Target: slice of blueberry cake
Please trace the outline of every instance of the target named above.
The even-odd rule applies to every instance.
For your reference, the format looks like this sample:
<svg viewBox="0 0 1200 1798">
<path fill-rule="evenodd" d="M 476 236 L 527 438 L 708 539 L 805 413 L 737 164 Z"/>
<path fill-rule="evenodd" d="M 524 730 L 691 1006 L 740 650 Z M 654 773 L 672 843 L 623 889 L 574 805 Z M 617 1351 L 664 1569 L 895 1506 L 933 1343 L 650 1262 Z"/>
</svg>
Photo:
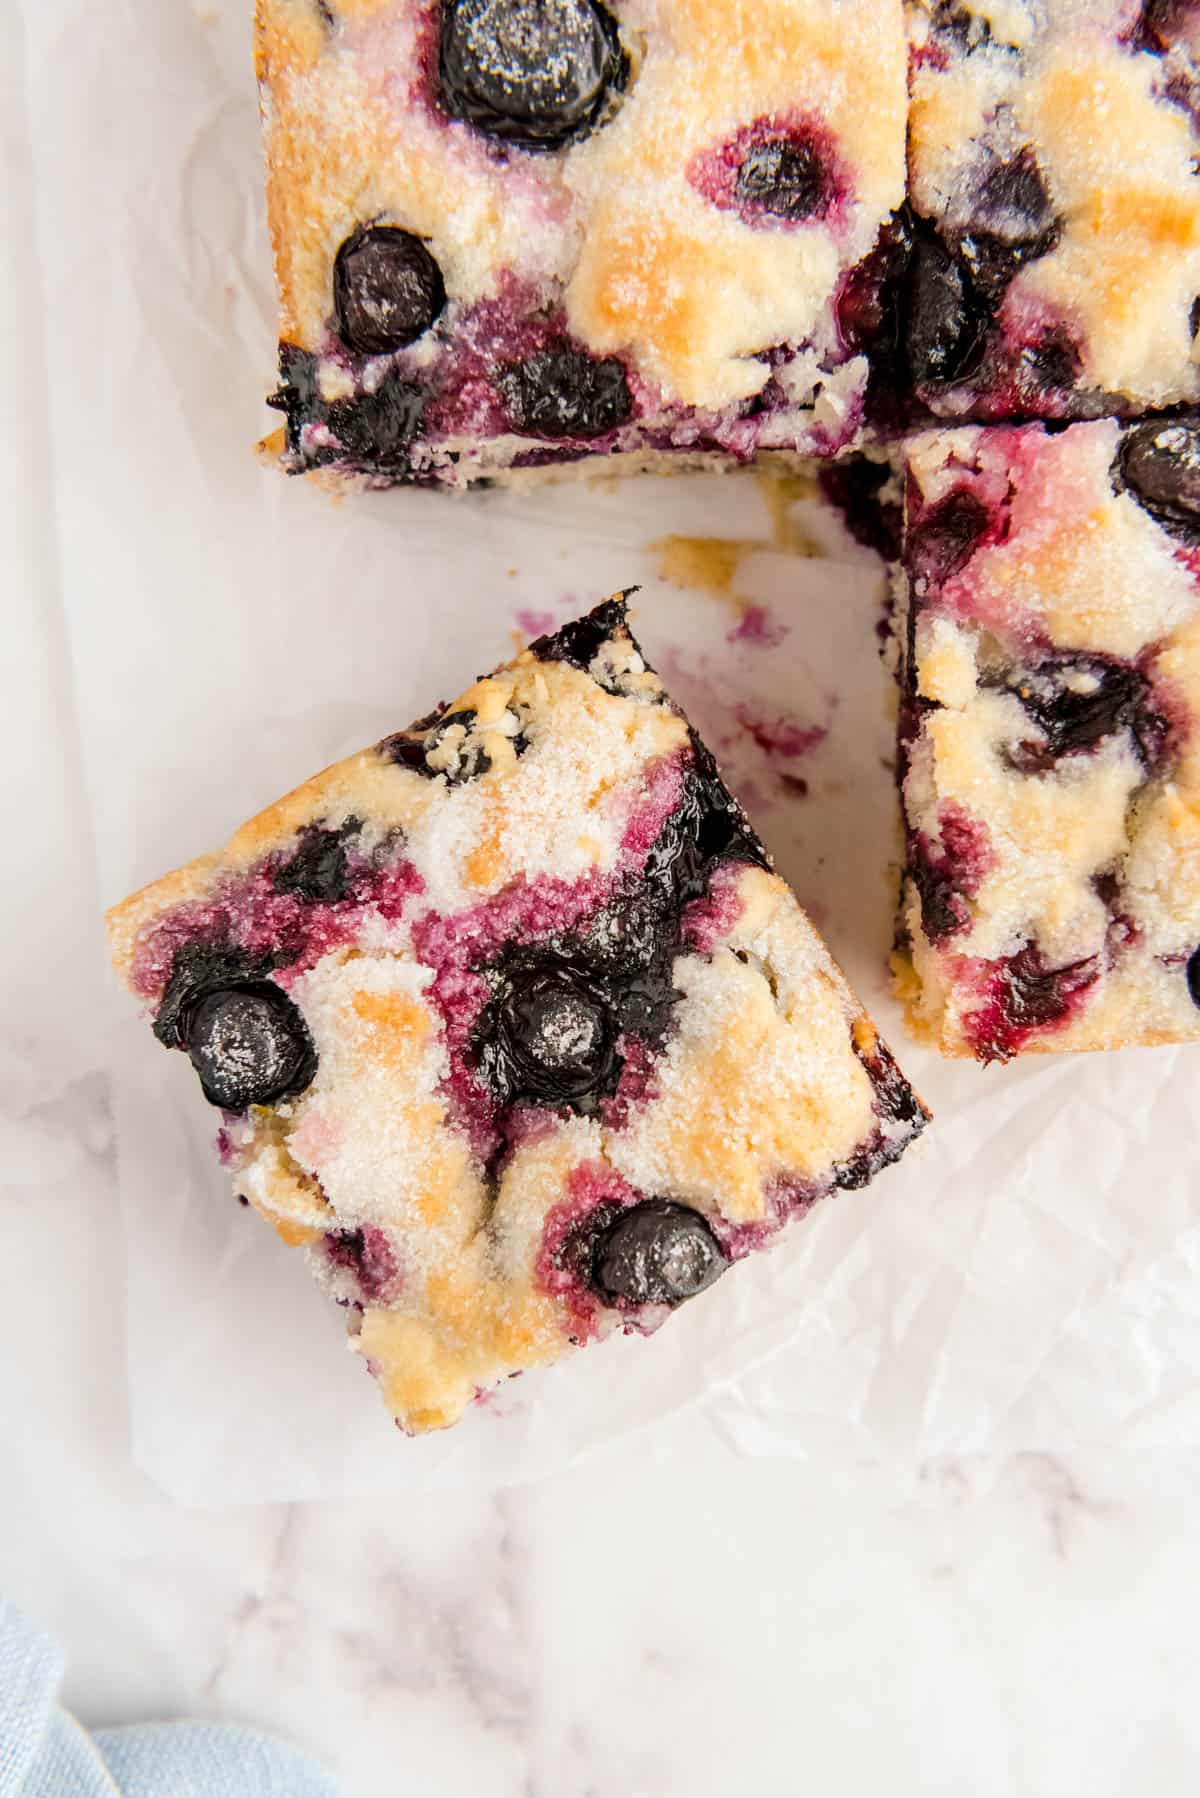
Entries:
<svg viewBox="0 0 1200 1798">
<path fill-rule="evenodd" d="M 1195 351 L 1200 260 L 1200 6 L 1184 0 L 909 0 L 912 57 L 907 275 L 897 296 L 903 316 L 903 369 L 919 400 L 941 418 L 1082 417 L 1127 413 L 1194 399 L 1200 394 L 1200 365 Z"/>
<path fill-rule="evenodd" d="M 132 991 L 151 1009 L 158 1040 L 190 1057 L 204 1097 L 224 1114 L 217 1142 L 237 1192 L 308 1254 L 316 1274 L 349 1309 L 351 1334 L 402 1427 L 413 1433 L 449 1424 L 495 1383 L 615 1328 L 648 1331 L 828 1191 L 864 1184 L 920 1131 L 927 1116 L 721 779 L 710 755 L 642 658 L 618 598 L 532 647 L 416 726 L 325 771 L 242 828 L 224 850 L 164 878 L 109 914 L 113 958 Z"/>
<path fill-rule="evenodd" d="M 908 837 L 897 964 L 913 1027 L 947 1052 L 1003 1060 L 1021 1050 L 1088 1049 L 1200 1039 L 1200 418 L 1185 414 L 1126 425 L 1110 420 L 1059 427 L 966 427 L 916 438 L 907 450 L 900 768 Z"/>
<path fill-rule="evenodd" d="M 857 434 L 868 367 L 860 345 L 878 325 L 880 229 L 904 198 L 907 47 L 899 0 L 331 0 L 257 0 L 257 50 L 280 315 L 280 387 L 272 401 L 287 417 L 272 445 L 287 466 L 382 484 L 417 481 L 460 485 L 519 469 L 604 457 L 643 463 L 705 454 L 743 460 L 764 449 L 832 454 Z"/>
</svg>

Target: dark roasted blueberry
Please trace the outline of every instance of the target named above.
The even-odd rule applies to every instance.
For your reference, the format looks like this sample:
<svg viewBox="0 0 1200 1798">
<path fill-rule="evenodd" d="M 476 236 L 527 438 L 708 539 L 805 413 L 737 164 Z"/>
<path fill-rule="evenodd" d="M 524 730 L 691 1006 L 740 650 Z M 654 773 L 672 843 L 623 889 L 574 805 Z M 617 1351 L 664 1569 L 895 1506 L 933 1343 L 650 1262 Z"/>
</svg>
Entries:
<svg viewBox="0 0 1200 1798">
<path fill-rule="evenodd" d="M 433 778 L 435 773 L 426 762 L 424 737 L 412 737 L 404 732 L 384 740 L 379 750 L 392 762 L 410 769 L 428 778 Z"/>
<path fill-rule="evenodd" d="M 265 982 L 207 994 L 193 1009 L 186 1022 L 186 1046 L 207 1101 L 228 1111 L 240 1112 L 252 1105 L 267 1105 L 302 1091 L 310 1082 L 317 1066 L 312 1040 L 298 1009 L 278 987 Z"/>
<path fill-rule="evenodd" d="M 836 302 L 838 328 L 846 348 L 855 353 L 870 351 L 875 362 L 895 369 L 903 355 L 900 294 L 912 250 L 913 220 L 907 204 L 881 228 L 876 245 L 846 276 Z"/>
<path fill-rule="evenodd" d="M 491 758 L 481 744 L 471 741 L 477 715 L 473 708 L 446 712 L 426 736 L 423 747 L 427 769 L 435 775 L 443 775 L 450 785 L 462 784 L 488 772 L 492 765 Z"/>
<path fill-rule="evenodd" d="M 702 1214 L 672 1201 L 654 1199 L 643 1201 L 621 1212 L 597 1242 L 593 1267 L 593 1284 L 604 1297 L 638 1305 L 677 1305 L 706 1289 L 724 1272 L 728 1263 Z"/>
<path fill-rule="evenodd" d="M 502 369 L 497 382 L 507 408 L 511 429 L 522 435 L 553 438 L 593 438 L 612 432 L 630 416 L 632 401 L 623 364 L 617 359 L 595 359 L 565 342 Z"/>
<path fill-rule="evenodd" d="M 1010 959 L 1005 969 L 1002 992 L 1003 1009 L 1009 1024 L 1021 1032 L 1056 1022 L 1067 1014 L 1073 998 L 1094 983 L 1099 971 L 1094 957 L 1056 968 L 1047 966 L 1041 951 L 1035 944 L 1029 944 Z"/>
<path fill-rule="evenodd" d="M 419 428 L 425 400 L 419 390 L 392 373 L 372 392 L 365 392 L 329 403 L 320 395 L 317 357 L 286 343 L 280 347 L 280 386 L 267 402 L 286 414 L 287 445 L 293 456 L 303 457 L 305 466 L 317 466 L 346 460 L 368 471 L 375 467 L 394 467 L 407 463 L 407 447 Z M 325 426 L 337 442 L 305 446 L 302 438 L 305 426 Z"/>
<path fill-rule="evenodd" d="M 888 463 L 873 460 L 864 455 L 852 455 L 820 468 L 818 478 L 822 495 L 839 513 L 846 529 L 854 540 L 890 561 L 899 560 L 902 536 L 902 508 L 898 498 L 883 498 L 883 491 L 891 481 L 893 472 Z"/>
<path fill-rule="evenodd" d="M 1019 677 L 1009 687 L 1041 729 L 1046 742 L 1014 745 L 1009 758 L 1023 772 L 1042 772 L 1062 756 L 1089 751 L 1116 731 L 1133 730 L 1141 748 L 1142 727 L 1152 724 L 1146 706 L 1150 686 L 1145 676 L 1128 664 L 1080 657 L 1068 663 L 1056 664 Z"/>
<path fill-rule="evenodd" d="M 929 230 L 917 236 L 908 275 L 907 312 L 907 350 L 911 375 L 915 385 L 940 385 L 966 377 L 977 363 L 983 344 L 987 316 L 964 264 Z"/>
<path fill-rule="evenodd" d="M 419 428 L 425 399 L 420 390 L 392 373 L 375 390 L 334 402 L 324 408 L 324 420 L 340 443 L 347 458 L 366 468 L 395 466 L 406 463 L 408 447 Z"/>
<path fill-rule="evenodd" d="M 188 1019 L 200 1000 L 210 993 L 263 982 L 274 967 L 282 964 L 286 957 L 275 954 L 250 955 L 242 950 L 224 943 L 193 942 L 183 946 L 175 955 L 172 971 L 156 1013 L 153 1028 L 155 1035 L 164 1046 L 174 1049 L 186 1047 Z"/>
<path fill-rule="evenodd" d="M 444 0 L 439 57 L 442 100 L 451 115 L 504 142 L 529 150 L 548 151 L 587 136 L 625 83 L 628 67 L 614 18 L 597 0 Z"/>
<path fill-rule="evenodd" d="M 962 46 L 974 48 L 992 42 L 992 26 L 981 12 L 956 0 L 935 0 L 931 9 L 932 21 L 938 32 L 949 36 Z"/>
<path fill-rule="evenodd" d="M 412 770 L 428 778 L 433 778 L 435 771 L 429 767 L 425 756 L 426 740 L 429 733 L 445 715 L 444 709 L 438 709 L 415 721 L 408 729 L 384 739 L 378 746 L 378 752 L 388 760 Z"/>
<path fill-rule="evenodd" d="M 986 213 L 1017 221 L 1026 228 L 1018 235 L 1043 233 L 1050 222 L 1052 209 L 1047 189 L 1035 156 L 1031 149 L 1025 148 L 1006 161 L 996 163 L 989 169 L 980 186 L 980 199 Z"/>
<path fill-rule="evenodd" d="M 1021 369 L 1023 374 L 1031 378 L 1036 388 L 1045 393 L 1064 392 L 1074 387 L 1078 378 L 1081 364 L 1078 349 L 1063 331 L 1051 331 L 1042 336 L 1036 343 L 1026 346 L 1021 353 Z"/>
<path fill-rule="evenodd" d="M 939 942 L 952 936 L 970 925 L 972 915 L 969 900 L 976 894 L 995 857 L 986 829 L 972 816 L 951 803 L 939 807 L 937 839 L 932 841 L 925 833 L 914 833 L 909 843 L 909 871 L 920 896 L 922 928 L 930 941 Z"/>
<path fill-rule="evenodd" d="M 931 943 L 942 943 L 970 925 L 972 915 L 969 903 L 957 886 L 955 870 L 947 858 L 939 857 L 935 862 L 917 846 L 910 851 L 909 870 L 920 899 L 922 931 Z"/>
<path fill-rule="evenodd" d="M 1048 253 L 1058 241 L 1058 231 L 1052 229 L 1036 237 L 1012 239 L 988 232 L 976 231 L 964 234 L 957 241 L 957 255 L 969 278 L 971 289 L 982 309 L 994 312 L 999 308 L 1008 286 L 1022 267 Z"/>
<path fill-rule="evenodd" d="M 304 426 L 317 418 L 321 407 L 317 382 L 317 357 L 287 342 L 279 345 L 279 387 L 267 398 L 268 405 L 286 414 L 285 427 L 288 450 L 295 456 L 301 453 L 301 436 Z"/>
<path fill-rule="evenodd" d="M 831 187 L 828 172 L 820 155 L 810 142 L 785 138 L 751 147 L 738 169 L 734 191 L 737 199 L 746 206 L 783 219 L 796 222 L 821 214 L 829 203 Z"/>
<path fill-rule="evenodd" d="M 1136 498 L 1169 532 L 1194 542 L 1200 535 L 1200 422 L 1194 417 L 1143 422 L 1126 432 L 1115 465 L 1115 473 Z"/>
<path fill-rule="evenodd" d="M 726 861 L 744 862 L 770 869 L 770 858 L 737 800 L 726 787 L 710 751 L 693 729 L 689 731 L 694 765 L 686 772 L 680 799 L 648 853 L 642 872 L 642 890 L 655 915 L 676 919 L 686 905 L 707 893 L 715 867 Z"/>
<path fill-rule="evenodd" d="M 276 893 L 294 894 L 306 902 L 336 903 L 346 896 L 348 885 L 347 843 L 362 829 L 359 819 L 351 818 L 335 831 L 313 825 L 301 832 L 296 852 L 276 870 L 273 883 Z"/>
<path fill-rule="evenodd" d="M 1197 948 L 1188 960 L 1186 968 L 1186 976 L 1190 998 L 1194 1004 L 1200 1009 L 1200 948 Z"/>
<path fill-rule="evenodd" d="M 1133 47 L 1159 53 L 1169 50 L 1182 31 L 1187 29 L 1194 11 L 1192 0 L 1143 0 L 1139 19 L 1132 35 Z"/>
<path fill-rule="evenodd" d="M 604 644 L 611 639 L 627 636 L 627 601 L 638 589 L 631 588 L 594 609 L 583 617 L 572 621 L 556 632 L 537 639 L 530 644 L 530 652 L 540 661 L 561 661 L 586 672 Z"/>
<path fill-rule="evenodd" d="M 586 1109 L 614 1086 L 619 1067 L 614 1045 L 614 1021 L 602 990 L 584 970 L 561 962 L 543 960 L 509 969 L 482 1025 L 487 1035 L 480 1047 L 480 1063 L 498 1096 L 506 1102 L 519 1098 Z"/>
<path fill-rule="evenodd" d="M 917 521 L 911 535 L 910 570 L 914 577 L 938 585 L 954 577 L 965 567 L 989 525 L 989 512 L 984 504 L 967 486 L 952 489 Z"/>
<path fill-rule="evenodd" d="M 359 229 L 340 246 L 335 263 L 333 285 L 337 331 L 349 348 L 367 355 L 386 354 L 412 343 L 432 325 L 445 306 L 446 294 L 439 265 L 419 237 L 396 227 L 374 225 Z"/>
</svg>

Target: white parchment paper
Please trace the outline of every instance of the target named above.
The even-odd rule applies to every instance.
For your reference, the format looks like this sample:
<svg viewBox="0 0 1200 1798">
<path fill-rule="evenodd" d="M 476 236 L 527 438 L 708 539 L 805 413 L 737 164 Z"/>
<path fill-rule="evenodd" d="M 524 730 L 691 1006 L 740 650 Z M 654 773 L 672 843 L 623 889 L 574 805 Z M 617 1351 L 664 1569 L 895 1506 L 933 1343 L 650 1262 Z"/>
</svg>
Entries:
<svg viewBox="0 0 1200 1798">
<path fill-rule="evenodd" d="M 57 541 L 77 715 L 103 891 L 108 901 L 222 840 L 240 820 L 328 761 L 407 722 L 509 650 L 514 632 L 557 622 L 618 586 L 645 583 L 637 623 L 649 650 L 722 758 L 784 868 L 938 1116 L 922 1145 L 866 1192 L 841 1195 L 681 1313 L 651 1342 L 616 1340 L 511 1386 L 447 1436 L 400 1439 L 300 1259 L 232 1200 L 211 1153 L 212 1121 L 183 1058 L 164 1056 L 114 992 L 111 1055 L 125 1229 L 132 1431 L 140 1464 L 175 1496 L 202 1504 L 395 1490 L 437 1480 L 490 1482 L 530 1478 L 698 1401 L 742 1451 L 810 1456 L 1056 1449 L 1083 1438 L 1200 1446 L 1200 1213 L 1192 1147 L 1195 1052 L 1160 1050 L 984 1070 L 941 1063 L 908 1044 L 884 987 L 896 840 L 888 685 L 875 650 L 881 573 L 809 499 L 771 505 L 754 475 L 547 489 L 534 497 L 391 494 L 333 503 L 254 464 L 275 345 L 246 0 L 51 7 L 25 0 L 23 20 L 38 245 L 26 272 L 44 319 Z M 660 545 L 669 536 L 731 541 L 718 557 Z"/>
</svg>

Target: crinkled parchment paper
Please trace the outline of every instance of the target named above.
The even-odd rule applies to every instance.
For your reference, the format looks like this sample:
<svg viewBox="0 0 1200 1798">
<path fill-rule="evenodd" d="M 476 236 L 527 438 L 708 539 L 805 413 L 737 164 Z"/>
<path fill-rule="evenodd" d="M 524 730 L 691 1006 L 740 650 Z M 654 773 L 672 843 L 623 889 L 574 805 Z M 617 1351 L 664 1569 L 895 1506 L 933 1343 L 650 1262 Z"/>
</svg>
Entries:
<svg viewBox="0 0 1200 1798">
<path fill-rule="evenodd" d="M 41 6 L 23 8 L 37 244 L 22 277 L 37 289 L 45 333 L 58 549 L 88 794 L 106 901 L 219 842 L 243 818 L 330 760 L 405 723 L 510 650 L 514 631 L 540 629 L 619 586 L 644 582 L 637 622 L 649 650 L 714 745 L 806 904 L 939 1117 L 922 1145 L 868 1191 L 838 1196 L 644 1342 L 618 1339 L 512 1386 L 445 1437 L 403 1441 L 299 1258 L 232 1200 L 209 1148 L 214 1128 L 184 1058 L 165 1056 L 114 991 L 110 1048 L 125 1228 L 132 1429 L 138 1460 L 172 1494 L 203 1503 L 393 1490 L 432 1480 L 525 1479 L 697 1401 L 744 1451 L 819 1457 L 1061 1447 L 1077 1438 L 1200 1443 L 1200 1245 L 1192 1111 L 1197 1055 L 1165 1050 L 983 1070 L 940 1063 L 908 1044 L 883 985 L 896 852 L 888 684 L 876 651 L 881 572 L 810 499 L 747 475 L 550 488 L 532 497 L 393 494 L 333 502 L 252 460 L 274 348 L 247 0 L 207 5 Z"/>
</svg>

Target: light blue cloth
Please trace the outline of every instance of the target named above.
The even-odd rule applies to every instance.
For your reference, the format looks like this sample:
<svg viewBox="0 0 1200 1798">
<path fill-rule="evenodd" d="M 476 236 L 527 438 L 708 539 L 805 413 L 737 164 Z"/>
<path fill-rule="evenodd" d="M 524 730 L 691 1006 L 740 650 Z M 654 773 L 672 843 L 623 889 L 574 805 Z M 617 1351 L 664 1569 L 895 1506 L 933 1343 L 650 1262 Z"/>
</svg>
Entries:
<svg viewBox="0 0 1200 1798">
<path fill-rule="evenodd" d="M 88 1734 L 57 1704 L 64 1663 L 58 1647 L 11 1606 L 0 1601 L 0 1798 L 340 1798 L 330 1778 L 297 1750 L 256 1732 L 226 1725 L 188 1722 L 128 1727 Z"/>
</svg>

